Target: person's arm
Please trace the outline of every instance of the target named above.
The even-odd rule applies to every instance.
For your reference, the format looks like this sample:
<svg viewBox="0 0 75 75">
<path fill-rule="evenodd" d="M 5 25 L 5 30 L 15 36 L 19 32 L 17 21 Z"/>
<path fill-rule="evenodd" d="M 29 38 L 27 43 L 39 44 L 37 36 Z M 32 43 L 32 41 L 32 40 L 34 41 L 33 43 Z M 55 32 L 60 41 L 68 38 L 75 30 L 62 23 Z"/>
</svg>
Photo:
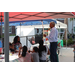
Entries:
<svg viewBox="0 0 75 75">
<path fill-rule="evenodd" d="M 48 46 L 46 44 L 47 53 L 49 56 L 50 52 Z"/>
<path fill-rule="evenodd" d="M 46 36 L 46 34 L 43 34 L 44 37 L 48 38 L 48 41 L 50 37 L 50 33 L 49 36 Z"/>
<path fill-rule="evenodd" d="M 21 53 L 20 55 L 21 51 L 21 48 L 19 48 L 19 52 L 18 56 L 21 57 Z"/>
<path fill-rule="evenodd" d="M 31 54 L 31 62 L 35 62 L 33 60 L 33 54 Z"/>
<path fill-rule="evenodd" d="M 50 52 L 48 48 L 48 53 L 46 54 L 50 55 Z"/>
</svg>

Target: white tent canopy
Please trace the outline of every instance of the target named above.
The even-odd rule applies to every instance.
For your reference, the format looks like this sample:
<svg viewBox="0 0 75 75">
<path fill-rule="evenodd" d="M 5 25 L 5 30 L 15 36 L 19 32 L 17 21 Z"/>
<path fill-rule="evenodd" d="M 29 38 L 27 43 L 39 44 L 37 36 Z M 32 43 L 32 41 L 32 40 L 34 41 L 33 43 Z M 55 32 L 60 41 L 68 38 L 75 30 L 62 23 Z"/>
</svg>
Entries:
<svg viewBox="0 0 75 75">
<path fill-rule="evenodd" d="M 59 28 L 59 25 L 60 25 L 60 28 L 64 28 L 64 29 L 67 28 L 67 24 L 63 23 L 59 21 L 57 21 L 57 24 L 55 24 L 55 26 L 56 28 Z M 32 28 L 43 28 L 42 25 L 32 25 L 32 26 L 24 26 L 24 27 L 31 28 L 32 27 Z M 44 28 L 49 28 L 49 24 L 45 24 L 45 25 L 43 25 L 44 26 Z M 20 27 L 20 26 L 17 26 L 17 27 Z M 23 27 L 23 26 L 22 27 Z"/>
<path fill-rule="evenodd" d="M 59 24 L 61 29 L 62 28 L 67 28 L 67 24 L 63 23 L 59 21 L 58 20 L 56 26 L 55 24 L 56 28 L 59 28 Z"/>
</svg>

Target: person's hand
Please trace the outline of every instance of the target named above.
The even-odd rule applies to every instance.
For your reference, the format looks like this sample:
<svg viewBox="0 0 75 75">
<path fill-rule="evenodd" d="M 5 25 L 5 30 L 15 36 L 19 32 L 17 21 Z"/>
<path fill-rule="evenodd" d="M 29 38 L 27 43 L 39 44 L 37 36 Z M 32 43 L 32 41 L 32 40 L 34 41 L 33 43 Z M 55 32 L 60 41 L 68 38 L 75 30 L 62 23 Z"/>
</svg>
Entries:
<svg viewBox="0 0 75 75">
<path fill-rule="evenodd" d="M 35 41 L 32 41 L 32 44 L 35 44 Z"/>
<path fill-rule="evenodd" d="M 19 47 L 19 51 L 21 48 L 22 47 Z"/>
<path fill-rule="evenodd" d="M 48 39 L 49 38 L 46 38 L 46 42 Z"/>
<path fill-rule="evenodd" d="M 75 51 L 74 49 L 73 52 Z"/>
<path fill-rule="evenodd" d="M 46 37 L 46 34 L 43 34 L 44 37 Z"/>
</svg>

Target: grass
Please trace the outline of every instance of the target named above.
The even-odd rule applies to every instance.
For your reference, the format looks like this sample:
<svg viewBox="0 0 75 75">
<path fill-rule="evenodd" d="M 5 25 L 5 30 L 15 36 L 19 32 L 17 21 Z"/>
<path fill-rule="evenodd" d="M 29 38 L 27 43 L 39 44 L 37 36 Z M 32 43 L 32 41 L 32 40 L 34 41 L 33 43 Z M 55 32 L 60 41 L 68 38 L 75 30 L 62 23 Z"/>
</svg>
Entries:
<svg viewBox="0 0 75 75">
<path fill-rule="evenodd" d="M 8 36 L 16 36 L 16 34 L 11 34 Z M 2 38 L 4 38 L 4 34 L 3 33 Z M 1 34 L 0 37 L 1 39 Z"/>
</svg>

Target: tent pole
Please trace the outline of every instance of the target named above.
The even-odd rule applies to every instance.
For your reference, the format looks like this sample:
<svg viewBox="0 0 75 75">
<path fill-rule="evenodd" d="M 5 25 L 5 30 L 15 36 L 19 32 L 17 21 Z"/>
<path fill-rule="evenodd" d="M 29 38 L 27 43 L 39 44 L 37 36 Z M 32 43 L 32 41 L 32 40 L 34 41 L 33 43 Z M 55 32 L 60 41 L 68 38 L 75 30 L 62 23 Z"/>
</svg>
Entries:
<svg viewBox="0 0 75 75">
<path fill-rule="evenodd" d="M 67 27 L 66 29 L 66 49 L 67 47 Z"/>
<path fill-rule="evenodd" d="M 43 29 L 43 33 L 44 35 L 44 30 L 43 21 L 42 22 L 41 20 Z"/>
<path fill-rule="evenodd" d="M 21 36 L 21 22 L 20 24 L 20 38 Z"/>
<path fill-rule="evenodd" d="M 43 21 L 40 22 L 42 22 L 43 33 L 44 35 L 44 28 Z M 45 42 L 45 38 L 43 36 L 44 44 Z"/>
<path fill-rule="evenodd" d="M 5 62 L 9 62 L 9 13 L 8 12 L 4 12 L 4 31 L 5 29 L 4 34 L 4 48 L 5 58 Z"/>
<path fill-rule="evenodd" d="M 2 11 L 1 13 L 1 42 L 2 40 Z"/>
</svg>

